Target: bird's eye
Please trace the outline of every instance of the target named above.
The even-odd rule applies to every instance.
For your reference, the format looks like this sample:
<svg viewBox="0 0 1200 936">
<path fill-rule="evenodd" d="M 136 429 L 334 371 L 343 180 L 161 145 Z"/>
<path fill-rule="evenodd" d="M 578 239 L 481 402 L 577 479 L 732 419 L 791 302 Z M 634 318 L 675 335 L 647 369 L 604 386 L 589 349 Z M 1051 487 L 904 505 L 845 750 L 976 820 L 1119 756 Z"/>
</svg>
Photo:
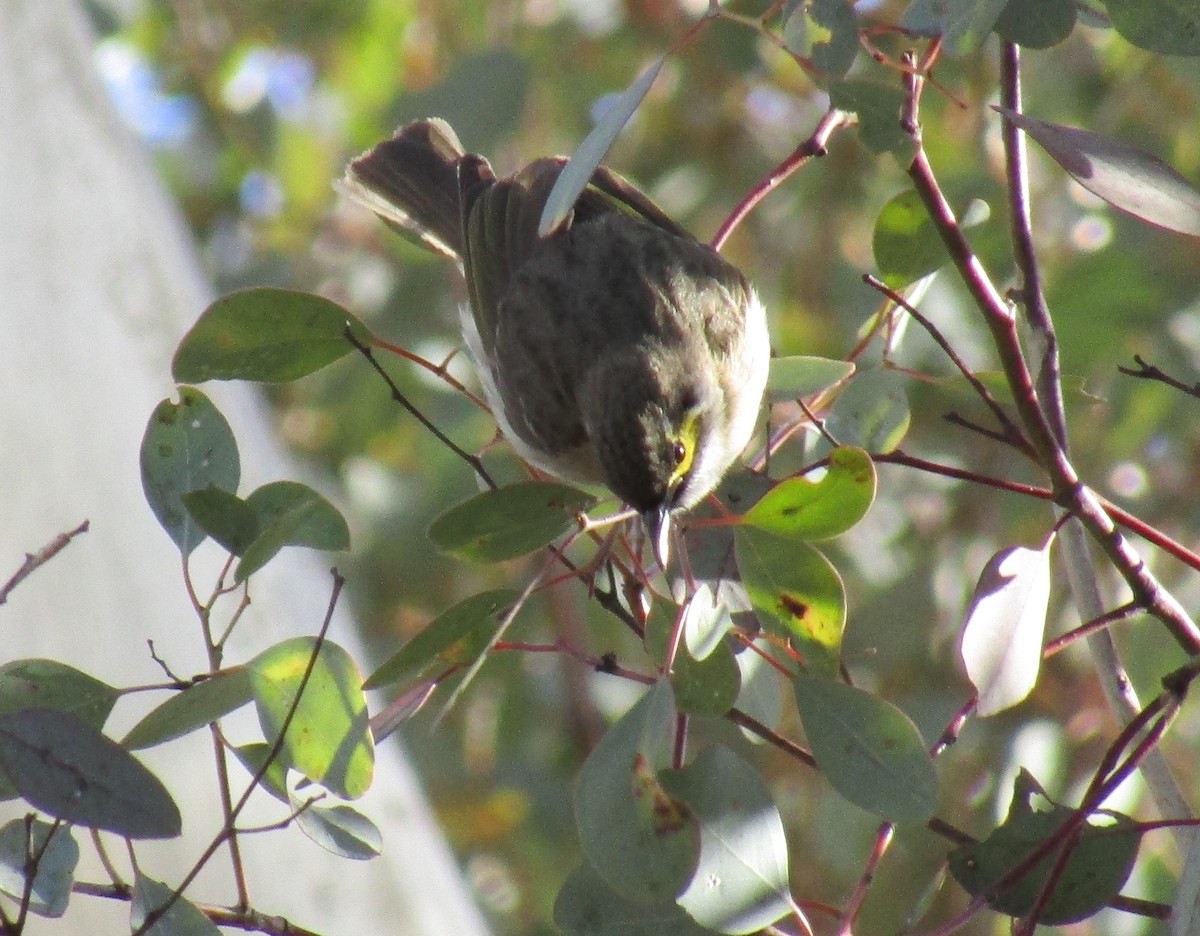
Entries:
<svg viewBox="0 0 1200 936">
<path fill-rule="evenodd" d="M 686 444 L 681 441 L 676 441 L 673 446 L 672 451 L 672 456 L 676 466 L 682 465 L 688 456 L 688 450 Z"/>
</svg>

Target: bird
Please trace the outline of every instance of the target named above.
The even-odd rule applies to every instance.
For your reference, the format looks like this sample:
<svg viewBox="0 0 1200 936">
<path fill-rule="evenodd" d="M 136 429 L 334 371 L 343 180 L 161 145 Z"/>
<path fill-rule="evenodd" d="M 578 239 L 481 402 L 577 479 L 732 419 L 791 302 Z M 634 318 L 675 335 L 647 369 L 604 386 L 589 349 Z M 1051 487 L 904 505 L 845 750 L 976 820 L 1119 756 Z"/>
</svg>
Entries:
<svg viewBox="0 0 1200 936">
<path fill-rule="evenodd" d="M 498 177 L 486 158 L 466 151 L 446 120 L 431 118 L 409 123 L 349 163 L 340 188 L 399 232 L 458 262 L 465 276 L 469 301 L 460 311 L 463 335 L 487 401 L 503 435 L 522 459 L 546 474 L 571 483 L 602 484 L 638 515 L 658 566 L 667 569 L 673 516 L 690 508 L 711 492 L 747 445 L 759 420 L 771 352 L 765 307 L 741 271 L 683 228 L 629 181 L 603 165 L 596 169 L 565 220 L 545 237 L 538 230 L 546 200 L 568 161 L 562 157 L 538 158 L 508 177 Z"/>
</svg>

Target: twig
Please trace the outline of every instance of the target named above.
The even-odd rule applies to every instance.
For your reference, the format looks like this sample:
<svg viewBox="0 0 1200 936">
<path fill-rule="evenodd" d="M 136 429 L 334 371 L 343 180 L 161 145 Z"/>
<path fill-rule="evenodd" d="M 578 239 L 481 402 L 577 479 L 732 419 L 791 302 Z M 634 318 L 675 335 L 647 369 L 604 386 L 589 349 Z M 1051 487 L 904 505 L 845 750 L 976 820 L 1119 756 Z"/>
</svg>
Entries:
<svg viewBox="0 0 1200 936">
<path fill-rule="evenodd" d="M 1177 378 L 1173 377 L 1154 365 L 1148 364 L 1140 355 L 1134 354 L 1134 361 L 1138 366 L 1137 370 L 1123 365 L 1118 366 L 1119 372 L 1128 376 L 1160 382 L 1194 397 L 1200 398 L 1200 382 L 1187 384 Z"/>
<path fill-rule="evenodd" d="M 27 553 L 21 566 L 4 585 L 0 587 L 0 605 L 6 604 L 9 595 L 20 583 L 37 569 L 52 559 L 60 552 L 75 538 L 89 529 L 90 521 L 85 520 L 73 529 L 60 534 L 35 553 Z"/>
<path fill-rule="evenodd" d="M 363 356 L 386 383 L 393 399 L 413 416 L 424 427 L 457 456 L 468 464 L 480 479 L 492 490 L 498 486 L 483 466 L 481 461 L 478 457 L 467 452 L 450 439 L 443 431 L 411 403 L 375 356 L 372 348 L 360 341 L 348 326 L 344 331 L 345 339 Z"/>
</svg>

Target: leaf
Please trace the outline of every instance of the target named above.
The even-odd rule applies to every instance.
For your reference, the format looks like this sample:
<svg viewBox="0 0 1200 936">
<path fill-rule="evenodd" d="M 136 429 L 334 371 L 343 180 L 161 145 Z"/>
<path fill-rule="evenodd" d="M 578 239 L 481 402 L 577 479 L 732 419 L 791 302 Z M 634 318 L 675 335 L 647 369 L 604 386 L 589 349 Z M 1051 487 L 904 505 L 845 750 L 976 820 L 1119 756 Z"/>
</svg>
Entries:
<svg viewBox="0 0 1200 936">
<path fill-rule="evenodd" d="M 1028 914 L 1044 888 L 1058 855 L 1051 852 L 1012 885 L 993 895 L 994 884 L 1027 858 L 1031 851 L 1052 835 L 1073 816 L 1074 810 L 1051 802 L 1047 810 L 1036 811 L 1031 800 L 1037 794 L 1026 773 L 1016 779 L 1013 801 L 1006 821 L 983 841 L 958 848 L 948 856 L 949 870 L 957 882 L 974 897 L 986 893 L 990 908 L 1017 918 Z M 1088 918 L 1108 905 L 1124 885 L 1133 868 L 1141 838 L 1141 829 L 1126 816 L 1118 815 L 1115 824 L 1100 826 L 1085 822 L 1073 843 L 1073 848 L 1038 919 L 1045 925 L 1060 925 Z"/>
<path fill-rule="evenodd" d="M 344 333 L 348 327 L 359 342 L 368 346 L 375 340 L 366 326 L 333 301 L 304 292 L 267 287 L 232 292 L 212 303 L 182 339 L 172 362 L 172 376 L 179 383 L 201 383 L 212 379 L 275 382 L 294 380 L 322 368 L 354 350 Z"/>
<path fill-rule="evenodd" d="M 859 50 L 858 25 L 854 9 L 847 0 L 813 0 L 812 4 L 795 4 L 795 9 L 784 19 L 783 38 L 785 46 L 794 53 L 810 60 L 817 69 L 830 78 L 840 78 L 849 70 Z"/>
<path fill-rule="evenodd" d="M 270 764 L 260 781 L 260 787 L 279 801 L 290 806 L 291 802 L 287 787 L 287 768 L 276 758 Z M 270 753 L 272 745 L 262 742 L 255 742 L 233 748 L 239 761 L 252 777 L 258 774 Z"/>
<path fill-rule="evenodd" d="M 845 595 L 840 576 L 826 558 L 813 547 L 752 527 L 738 527 L 735 535 L 737 559 L 743 582 L 759 620 L 765 628 L 791 639 L 808 664 L 816 670 L 831 674 L 836 671 L 845 619 Z"/>
<path fill-rule="evenodd" d="M 865 515 L 874 499 L 876 488 L 876 475 L 873 462 L 867 453 L 855 447 L 841 446 L 830 452 L 828 468 L 817 482 L 799 476 L 783 480 L 754 505 L 743 517 L 743 523 L 762 529 L 780 536 L 803 541 L 826 539 L 839 535 L 857 524 Z"/>
<path fill-rule="evenodd" d="M 893 197 L 883 208 L 876 219 L 872 244 L 876 265 L 884 282 L 896 290 L 902 289 L 944 266 L 949 261 L 946 248 L 923 203 L 915 190 L 909 189 Z"/>
<path fill-rule="evenodd" d="M 995 25 L 995 31 L 1004 39 L 1032 49 L 1047 49 L 1065 40 L 1070 34 L 1076 21 L 1076 9 L 1074 0 L 1008 0 Z"/>
<path fill-rule="evenodd" d="M 147 748 L 173 740 L 216 721 L 250 701 L 252 696 L 249 674 L 245 668 L 239 666 L 196 683 L 177 693 L 146 715 L 126 736 L 121 743 L 126 749 L 135 750 Z"/>
<path fill-rule="evenodd" d="M 235 573 L 236 581 L 243 581 L 263 566 L 284 547 L 295 546 L 326 550 L 346 550 L 350 546 L 349 528 L 342 514 L 319 493 L 306 485 L 290 481 L 277 481 L 258 488 L 247 498 L 246 503 L 255 517 L 257 531 L 252 542 L 246 547 Z"/>
<path fill-rule="evenodd" d="M 312 805 L 297 814 L 297 823 L 303 833 L 322 848 L 341 857 L 353 860 L 367 860 L 378 856 L 382 850 L 382 837 L 378 827 L 358 811 L 349 806 L 342 804 L 332 807 Z"/>
<path fill-rule="evenodd" d="M 849 801 L 886 820 L 896 822 L 924 822 L 932 815 L 937 803 L 937 776 L 920 734 L 910 719 L 895 706 L 862 690 L 836 680 L 817 677 L 802 670 L 792 682 L 803 727 L 819 767 L 834 788 Z"/>
<path fill-rule="evenodd" d="M 811 356 L 790 356 L 771 359 L 767 388 L 767 398 L 770 403 L 783 402 L 810 397 L 838 384 L 854 373 L 855 365 L 851 362 Z"/>
<path fill-rule="evenodd" d="M 697 924 L 674 900 L 646 903 L 629 900 L 610 888 L 585 861 L 570 874 L 558 893 L 553 910 L 554 923 L 565 936 L 711 936 L 712 931 Z"/>
<path fill-rule="evenodd" d="M 575 797 L 575 813 L 581 847 L 591 865 L 606 884 L 624 898 L 639 903 L 661 903 L 678 895 L 690 880 L 696 860 L 696 830 L 688 811 L 662 788 L 657 772 L 670 763 L 670 741 L 674 728 L 674 710 L 669 686 L 660 680 L 607 733 L 589 755 L 580 772 Z"/>
<path fill-rule="evenodd" d="M 1035 685 L 1039 671 L 1050 589 L 1049 541 L 1041 550 L 1018 547 L 1002 550 L 990 559 L 982 572 L 968 611 L 960 643 L 960 652 L 968 676 L 978 693 L 977 713 L 981 716 L 993 715 L 1023 701 Z"/>
<path fill-rule="evenodd" d="M 140 466 L 143 489 L 151 510 L 172 540 L 184 555 L 189 555 L 206 535 L 183 506 L 183 494 L 212 486 L 235 492 L 240 478 L 240 465 L 236 441 L 226 419 L 202 392 L 190 387 L 180 387 L 180 403 L 162 400 L 152 413 L 140 448 Z"/>
<path fill-rule="evenodd" d="M 1156 157 L 1131 145 L 1084 130 L 1035 119 L 993 104 L 997 111 L 1036 140 L 1079 184 L 1115 207 L 1149 223 L 1176 232 L 1200 238 L 1200 192 L 1172 167 Z"/>
<path fill-rule="evenodd" d="M 11 820 L 0 829 L 0 891 L 19 901 L 23 899 L 31 861 L 37 857 L 37 865 L 29 895 L 29 910 L 37 915 L 54 918 L 61 917 L 67 909 L 80 852 L 69 826 L 61 825 L 56 827 L 38 818 L 30 817 Z"/>
<path fill-rule="evenodd" d="M 145 936 L 220 936 L 220 930 L 192 903 L 181 896 L 172 903 L 167 911 L 145 932 Z M 137 930 L 144 925 L 150 914 L 160 907 L 167 905 L 174 893 L 173 889 L 159 881 L 137 872 L 135 879 L 131 903 L 131 929 Z"/>
<path fill-rule="evenodd" d="M 297 771 L 343 798 L 354 799 L 366 792 L 372 780 L 374 753 L 361 677 L 350 655 L 338 645 L 325 640 L 289 726 L 279 757 L 282 764 Z M 260 724 L 266 739 L 272 745 L 279 734 L 313 654 L 315 643 L 314 638 L 298 637 L 280 643 L 259 654 L 247 664 Z"/>
<path fill-rule="evenodd" d="M 914 144 L 901 124 L 901 111 L 905 103 L 904 93 L 900 88 L 863 79 L 850 79 L 831 83 L 829 89 L 831 105 L 840 110 L 857 114 L 859 122 L 859 135 L 864 145 L 872 152 L 879 154 L 890 152 L 905 165 L 911 161 Z"/>
<path fill-rule="evenodd" d="M 71 823 L 110 831 L 128 838 L 170 838 L 180 835 L 182 817 L 162 782 L 121 747 L 73 715 L 44 708 L 32 708 L 0 717 L 0 767 L 20 794 L 34 807 Z"/>
<path fill-rule="evenodd" d="M 230 491 L 210 485 L 206 488 L 186 493 L 181 498 L 186 511 L 204 533 L 211 537 L 220 545 L 234 555 L 242 555 L 257 534 L 257 519 L 245 500 Z"/>
<path fill-rule="evenodd" d="M 615 140 L 649 91 L 665 60 L 660 57 L 646 68 L 630 86 L 614 97 L 594 127 L 577 149 L 559 175 L 546 200 L 539 224 L 538 237 L 545 237 L 557 230 L 567 219 L 580 195 L 584 190 Z"/>
<path fill-rule="evenodd" d="M 363 689 L 375 689 L 419 673 L 434 663 L 447 667 L 468 664 L 486 647 L 503 617 L 519 597 L 513 589 L 499 589 L 483 592 L 465 599 L 439 615 L 375 671 L 363 685 Z"/>
<path fill-rule="evenodd" d="M 670 680 L 679 711 L 694 715 L 723 715 L 731 709 L 737 698 L 740 687 L 740 672 L 733 651 L 727 643 L 721 641 L 707 657 L 696 660 L 685 644 L 679 648 Z"/>
<path fill-rule="evenodd" d="M 947 53 L 953 56 L 962 56 L 976 50 L 991 32 L 1007 0 L 919 0 L 915 0 L 902 17 L 901 24 L 905 29 L 924 35 L 941 35 Z"/>
<path fill-rule="evenodd" d="M 896 372 L 877 370 L 861 370 L 843 387 L 834 403 L 826 422 L 827 429 L 841 444 L 854 446 L 876 453 L 887 453 L 893 451 L 905 437 L 911 421 L 911 415 L 905 391 L 906 378 Z"/>
<path fill-rule="evenodd" d="M 703 660 L 721 645 L 724 637 L 734 625 L 727 607 L 721 602 L 708 584 L 701 583 L 687 601 L 684 610 L 683 624 L 685 645 L 696 660 Z"/>
<path fill-rule="evenodd" d="M 481 493 L 450 509 L 434 520 L 429 529 L 429 537 L 439 549 L 475 562 L 495 562 L 516 558 L 542 547 L 576 526 L 575 516 L 597 502 L 593 496 L 569 486 L 552 482 L 528 481 Z"/>
<path fill-rule="evenodd" d="M 118 690 L 69 665 L 51 659 L 23 659 L 9 662 L 0 667 L 0 715 L 11 714 L 24 709 L 37 707 L 70 713 L 97 731 L 102 729 L 119 696 Z"/>
<path fill-rule="evenodd" d="M 678 897 L 679 904 L 700 924 L 722 933 L 739 934 L 756 932 L 791 914 L 800 912 L 790 897 L 787 846 L 782 819 L 760 774 L 726 748 L 714 745 L 702 752 L 694 762 L 681 770 L 663 773 L 663 784 L 669 792 L 686 804 L 700 829 L 699 861 L 688 888 Z"/>
<path fill-rule="evenodd" d="M 1200 9 L 1193 0 L 1105 0 L 1108 13 L 1117 32 L 1133 45 L 1162 54 L 1192 56 L 1200 55 Z"/>
</svg>

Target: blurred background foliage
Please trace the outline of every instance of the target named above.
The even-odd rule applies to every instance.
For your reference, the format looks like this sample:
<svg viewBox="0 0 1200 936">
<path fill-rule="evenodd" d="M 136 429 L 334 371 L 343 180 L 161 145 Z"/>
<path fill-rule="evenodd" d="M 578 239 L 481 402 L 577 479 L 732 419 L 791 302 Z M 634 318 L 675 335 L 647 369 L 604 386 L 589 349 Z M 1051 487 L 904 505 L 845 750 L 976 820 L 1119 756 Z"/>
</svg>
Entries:
<svg viewBox="0 0 1200 936">
<path fill-rule="evenodd" d="M 684 33 L 706 7 L 704 0 L 170 0 L 94 0 L 98 65 L 123 114 L 149 146 L 194 231 L 217 290 L 272 284 L 318 291 L 346 304 L 380 335 L 437 362 L 457 350 L 456 308 L 465 292 L 450 264 L 406 244 L 332 191 L 346 161 L 409 119 L 440 114 L 503 171 L 546 152 L 572 152 L 606 102 Z M 1198 544 L 1197 402 L 1116 372 L 1135 352 L 1191 383 L 1200 364 L 1200 309 L 1195 242 L 1146 227 L 1088 196 L 1033 147 L 1033 190 L 1037 243 L 1062 348 L 1076 464 L 1098 489 L 1187 544 Z M 437 730 L 425 712 L 403 732 L 437 811 L 499 933 L 548 933 L 553 895 L 579 856 L 572 829 L 570 779 L 607 722 L 637 691 L 558 655 L 501 653 Z M 954 645 L 965 602 L 988 555 L 1005 544 L 1037 545 L 1052 521 L 1045 504 L 885 465 L 878 500 L 865 522 L 830 548 L 851 596 L 844 657 L 858 682 L 902 706 L 931 739 L 969 695 Z M 352 598 L 380 660 L 452 602 L 530 570 L 469 568 L 435 553 L 422 535 L 432 516 L 475 491 L 471 473 L 398 407 L 361 360 L 351 359 L 274 393 L 280 433 L 339 489 L 355 520 Z M 807 136 L 828 105 L 824 92 L 790 57 L 745 24 L 716 21 L 672 57 L 608 159 L 701 237 L 708 237 L 750 188 Z M 880 303 L 859 277 L 874 268 L 870 241 L 876 213 L 907 184 L 902 165 L 841 132 L 828 151 L 771 195 L 736 232 L 725 251 L 754 281 L 771 311 L 775 351 L 844 357 Z M 1080 24 L 1062 46 L 1024 53 L 1027 112 L 1133 142 L 1200 180 L 1200 62 L 1137 50 L 1106 29 Z M 1028 766 L 1053 795 L 1072 802 L 1115 731 L 1081 647 L 1051 660 L 1031 700 L 993 720 L 973 722 L 940 763 L 943 817 L 981 836 L 1005 813 L 1016 764 Z M 983 200 L 992 217 L 973 234 L 1002 284 L 1010 273 L 996 97 L 995 39 L 978 53 L 940 63 L 921 116 L 931 161 L 955 207 Z M 796 895 L 837 905 L 857 877 L 877 823 L 785 757 L 764 750 L 760 755 L 788 823 Z M 905 451 L 1015 480 L 1039 482 L 1016 455 L 942 420 L 948 411 L 980 412 L 931 341 L 913 327 L 890 359 L 902 368 L 913 417 Z M 894 933 L 917 904 L 946 848 L 928 832 L 903 828 L 877 879 L 861 932 Z M 570 584 L 540 598 L 513 635 L 522 640 L 565 639 L 592 652 L 639 660 L 633 641 Z M 390 368 L 411 400 L 466 448 L 483 448 L 494 436 L 489 418 L 429 375 L 398 360 Z M 952 277 L 943 274 L 921 305 L 974 368 L 995 369 L 984 330 Z M 1144 694 L 1182 655 L 1157 625 L 1139 619 L 1119 626 L 1135 679 Z M 1164 832 L 1148 836 L 1128 893 L 1169 902 L 1178 855 Z M 1196 790 L 1197 719 L 1187 711 L 1166 746 L 1189 789 Z M 1107 910 L 1072 933 L 1162 933 L 1166 927 Z M 1200 604 L 1196 578 L 1149 550 L 1146 558 L 1190 609 Z M 902 3 L 858 3 L 866 22 L 896 22 Z M 1057 585 L 1053 633 L 1078 623 Z M 505 478 L 521 472 L 500 447 L 487 456 Z M 765 0 L 739 0 L 727 8 L 757 18 Z M 952 883 L 937 898 L 947 909 L 965 901 Z M 1137 812 L 1142 792 L 1133 784 L 1120 807 Z M 385 829 L 387 847 L 404 848 L 404 829 Z M 1008 923 L 992 917 L 971 932 L 1003 932 Z M 898 84 L 899 74 L 865 61 L 878 77 Z M 899 51 L 897 37 L 877 35 L 881 48 Z M 461 355 L 449 367 L 462 378 L 469 372 Z"/>
</svg>

